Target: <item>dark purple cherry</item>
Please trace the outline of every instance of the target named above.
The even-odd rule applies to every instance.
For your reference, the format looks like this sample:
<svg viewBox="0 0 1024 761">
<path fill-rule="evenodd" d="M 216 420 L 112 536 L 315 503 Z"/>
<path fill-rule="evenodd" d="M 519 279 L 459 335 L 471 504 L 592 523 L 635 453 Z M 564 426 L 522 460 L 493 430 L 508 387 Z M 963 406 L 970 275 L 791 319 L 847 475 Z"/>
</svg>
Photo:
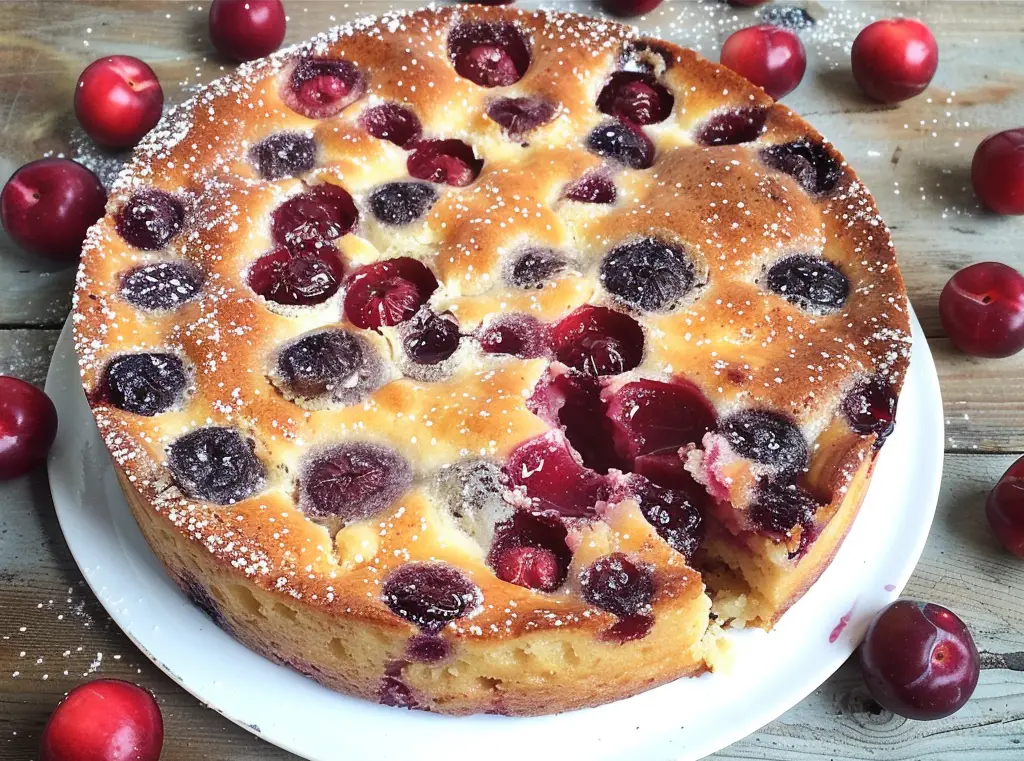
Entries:
<svg viewBox="0 0 1024 761">
<path fill-rule="evenodd" d="M 480 334 L 479 339 L 481 347 L 485 353 L 512 355 L 526 359 L 544 356 L 548 353 L 547 340 L 548 331 L 546 326 L 534 317 L 524 314 L 513 313 L 497 316 Z"/>
<path fill-rule="evenodd" d="M 420 137 L 422 130 L 421 124 L 417 116 L 411 110 L 394 103 L 385 103 L 365 110 L 361 116 L 360 121 L 361 126 L 372 136 L 378 139 L 386 140 L 400 147 L 405 147 Z"/>
<path fill-rule="evenodd" d="M 372 517 L 389 507 L 411 486 L 413 478 L 411 467 L 407 460 L 389 447 L 366 442 L 350 442 L 329 449 L 318 454 L 303 466 L 299 487 L 299 506 L 305 515 L 315 519 L 338 519 L 343 525 Z"/>
<path fill-rule="evenodd" d="M 740 456 L 775 469 L 780 473 L 795 473 L 806 468 L 809 460 L 808 445 L 802 433 L 789 417 L 768 410 L 750 409 L 734 413 L 722 423 L 722 431 L 731 446 Z"/>
<path fill-rule="evenodd" d="M 248 282 L 253 291 L 269 301 L 284 305 L 314 305 L 322 303 L 337 292 L 344 274 L 344 269 L 337 250 L 333 246 L 325 245 L 321 250 L 308 246 L 308 253 L 299 253 L 283 245 L 255 261 L 249 269 Z"/>
<path fill-rule="evenodd" d="M 349 276 L 344 304 L 345 316 L 357 327 L 374 329 L 398 324 L 411 318 L 428 299 L 438 286 L 437 280 L 428 268 L 417 260 L 405 256 L 364 265 Z"/>
<path fill-rule="evenodd" d="M 569 260 L 563 255 L 553 249 L 537 247 L 532 247 L 523 250 L 516 255 L 507 271 L 506 279 L 512 287 L 527 289 L 542 289 L 554 280 L 569 268 Z"/>
<path fill-rule="evenodd" d="M 431 184 L 419 182 L 391 182 L 376 188 L 370 195 L 368 200 L 371 211 L 378 220 L 384 224 L 392 226 L 402 226 L 423 218 L 438 199 L 438 193 Z"/>
<path fill-rule="evenodd" d="M 478 589 L 460 570 L 440 562 L 414 562 L 399 567 L 388 576 L 383 586 L 382 599 L 392 612 L 416 625 L 425 631 L 436 633 L 449 623 L 462 617 L 478 603 L 481 594 Z"/>
<path fill-rule="evenodd" d="M 491 101 L 486 112 L 489 118 L 500 125 L 510 139 L 520 141 L 536 128 L 551 121 L 554 116 L 556 109 L 552 103 L 539 97 L 520 97 L 516 98 L 498 98 Z"/>
<path fill-rule="evenodd" d="M 639 170 L 649 168 L 654 164 L 655 148 L 653 144 L 640 128 L 621 122 L 610 122 L 594 128 L 587 138 L 587 148 L 594 153 L 626 167 Z"/>
<path fill-rule="evenodd" d="M 837 267 L 823 258 L 806 254 L 799 254 L 784 259 L 774 264 L 767 273 L 766 282 L 768 288 L 804 310 L 816 314 L 825 314 L 837 312 L 845 305 L 850 289 L 849 281 Z"/>
<path fill-rule="evenodd" d="M 336 115 L 349 105 L 359 99 L 365 90 L 365 81 L 363 76 L 353 64 L 344 60 L 334 60 L 305 57 L 296 61 L 290 77 L 281 94 L 285 104 L 298 113 L 311 119 L 321 119 Z"/>
<path fill-rule="evenodd" d="M 629 478 L 631 496 L 635 498 L 645 519 L 654 527 L 659 536 L 689 561 L 693 558 L 703 537 L 704 529 L 701 508 L 706 504 L 706 492 L 690 478 L 688 485 L 684 477 L 679 485 L 667 486 L 660 485 L 634 473 Z"/>
<path fill-rule="evenodd" d="M 621 386 L 607 400 L 607 417 L 612 428 L 617 450 L 625 462 L 632 465 L 638 457 L 660 453 L 677 453 L 680 448 L 692 443 L 700 443 L 704 435 L 715 428 L 717 419 L 715 408 L 696 385 L 683 379 L 666 382 L 649 379 L 640 379 Z"/>
<path fill-rule="evenodd" d="M 583 203 L 608 204 L 615 203 L 617 196 L 616 186 L 610 177 L 600 171 L 594 171 L 588 173 L 566 186 L 564 193 L 566 199 Z"/>
<path fill-rule="evenodd" d="M 646 237 L 618 246 L 607 255 L 601 265 L 599 278 L 605 290 L 633 308 L 649 312 L 660 312 L 672 310 L 694 287 L 696 278 L 694 265 L 682 247 L 653 238 Z"/>
<path fill-rule="evenodd" d="M 386 706 L 413 709 L 419 708 L 419 703 L 410 685 L 406 682 L 402 673 L 406 662 L 400 661 L 388 667 L 381 681 L 379 689 L 379 703 Z"/>
<path fill-rule="evenodd" d="M 323 183 L 287 200 L 274 211 L 272 226 L 274 240 L 279 244 L 295 247 L 319 241 L 327 242 L 332 241 L 350 232 L 358 222 L 358 212 L 349 193 L 339 186 L 328 183 Z"/>
<path fill-rule="evenodd" d="M 515 24 L 507 22 L 471 22 L 457 25 L 451 31 L 448 41 L 448 54 L 458 74 L 476 84 L 487 88 L 508 86 L 520 80 L 526 72 L 530 63 L 530 52 L 526 38 Z"/>
<path fill-rule="evenodd" d="M 175 261 L 163 261 L 132 268 L 121 277 L 120 294 L 125 301 L 140 309 L 156 311 L 175 309 L 198 296 L 204 280 L 203 272 L 190 263 Z"/>
<path fill-rule="evenodd" d="M 880 446 L 894 430 L 897 405 L 897 397 L 892 387 L 886 379 L 880 376 L 876 376 L 868 380 L 862 381 L 853 387 L 845 396 L 842 403 L 842 411 L 852 429 L 857 433 L 863 435 L 877 435 L 876 446 Z"/>
<path fill-rule="evenodd" d="M 653 574 L 646 566 L 638 565 L 622 553 L 616 552 L 598 559 L 580 574 L 580 582 L 584 599 L 593 605 L 623 618 L 649 612 L 655 589 Z"/>
<path fill-rule="evenodd" d="M 842 167 L 823 144 L 801 140 L 791 143 L 768 146 L 760 152 L 761 160 L 766 166 L 793 177 L 807 193 L 814 195 L 825 195 L 832 191 L 837 185 L 842 175 Z"/>
<path fill-rule="evenodd" d="M 451 314 L 439 315 L 427 310 L 421 310 L 404 328 L 402 342 L 406 353 L 413 362 L 424 365 L 435 365 L 451 357 L 458 348 L 461 337 L 458 324 Z"/>
<path fill-rule="evenodd" d="M 628 371 L 638 366 L 644 355 L 644 336 L 641 326 L 631 317 L 607 308 L 584 305 L 560 321 L 553 329 L 551 335 L 556 358 L 564 364 L 578 371 L 592 376 L 615 375 Z"/>
<path fill-rule="evenodd" d="M 754 500 L 748 509 L 748 517 L 757 530 L 784 537 L 799 525 L 803 528 L 801 539 L 801 550 L 809 542 L 815 514 L 821 505 L 809 492 L 795 484 L 772 481 L 768 481 L 760 484 L 756 491 Z"/>
<path fill-rule="evenodd" d="M 266 138 L 250 149 L 250 159 L 263 179 L 272 180 L 299 175 L 309 171 L 316 165 L 317 147 L 315 141 L 307 135 L 296 132 L 280 132 Z"/>
<path fill-rule="evenodd" d="M 117 233 L 130 245 L 141 250 L 158 250 L 166 246 L 183 228 L 185 219 L 185 211 L 181 202 L 171 194 L 155 189 L 147 189 L 136 192 L 122 208 L 117 215 Z"/>
<path fill-rule="evenodd" d="M 107 366 L 104 378 L 104 389 L 107 400 L 115 407 L 137 415 L 152 416 L 170 409 L 179 403 L 188 383 L 188 377 L 182 360 L 176 355 L 164 353 L 137 353 L 115 357 Z"/>
<path fill-rule="evenodd" d="M 254 443 L 232 428 L 211 426 L 198 429 L 179 438 L 167 448 L 167 464 L 174 479 L 185 494 L 195 499 L 208 501 L 217 504 L 230 504 L 246 499 L 261 490 L 266 478 L 265 467 L 256 455 Z"/>
<path fill-rule="evenodd" d="M 709 146 L 735 145 L 754 141 L 764 133 L 767 119 L 767 111 L 761 107 L 734 109 L 716 114 L 702 124 L 696 131 L 695 139 L 700 145 Z"/>
<path fill-rule="evenodd" d="M 472 183 L 479 175 L 484 164 L 483 159 L 477 158 L 472 147 L 463 141 L 454 139 L 422 140 L 413 144 L 411 153 L 407 160 L 407 170 L 412 177 L 419 179 L 455 187 L 463 187 Z"/>
<path fill-rule="evenodd" d="M 598 96 L 597 105 L 601 112 L 640 126 L 662 122 L 670 115 L 675 99 L 666 87 L 657 82 L 654 76 L 645 72 L 619 71 L 612 74 L 609 81 Z"/>
<path fill-rule="evenodd" d="M 646 636 L 653 627 L 655 620 L 654 616 L 646 614 L 640 614 L 621 619 L 608 629 L 600 633 L 599 638 L 602 641 L 614 642 L 620 644 L 640 639 Z"/>
<path fill-rule="evenodd" d="M 447 660 L 451 653 L 452 649 L 447 640 L 433 634 L 420 634 L 410 638 L 406 651 L 407 657 L 416 662 L 435 664 Z"/>
<path fill-rule="evenodd" d="M 383 374 L 381 362 L 371 346 L 363 339 L 344 330 L 330 329 L 309 334 L 282 349 L 278 359 L 277 372 L 284 383 L 295 395 L 310 399 L 327 396 L 342 404 L 350 404 L 360 401 L 381 383 Z"/>
</svg>

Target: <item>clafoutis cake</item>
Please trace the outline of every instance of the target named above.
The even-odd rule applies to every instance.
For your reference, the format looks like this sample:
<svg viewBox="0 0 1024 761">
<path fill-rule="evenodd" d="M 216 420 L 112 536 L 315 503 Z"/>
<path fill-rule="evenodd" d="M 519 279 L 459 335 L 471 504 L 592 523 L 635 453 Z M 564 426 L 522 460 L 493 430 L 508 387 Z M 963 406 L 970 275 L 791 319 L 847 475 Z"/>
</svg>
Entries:
<svg viewBox="0 0 1024 761">
<path fill-rule="evenodd" d="M 607 702 L 726 664 L 730 627 L 771 627 L 826 568 L 858 512 L 879 448 L 891 430 L 910 351 L 907 298 L 888 233 L 869 194 L 836 150 L 805 122 L 738 76 L 690 51 L 614 23 L 566 13 L 470 6 L 392 14 L 355 23 L 237 70 L 171 112 L 138 148 L 86 242 L 76 295 L 74 327 L 84 386 L 132 511 L 153 550 L 185 593 L 225 630 L 249 647 L 334 689 L 373 701 L 446 713 L 546 714 Z"/>
</svg>

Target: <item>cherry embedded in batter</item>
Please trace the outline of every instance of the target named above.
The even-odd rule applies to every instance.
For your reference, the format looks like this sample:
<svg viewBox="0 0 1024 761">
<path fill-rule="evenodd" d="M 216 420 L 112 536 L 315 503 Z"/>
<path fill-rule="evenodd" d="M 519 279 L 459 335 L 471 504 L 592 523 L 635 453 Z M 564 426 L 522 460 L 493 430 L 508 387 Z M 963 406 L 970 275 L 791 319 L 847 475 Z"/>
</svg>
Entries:
<svg viewBox="0 0 1024 761">
<path fill-rule="evenodd" d="M 609 494 L 606 480 L 597 474 L 587 470 L 578 462 L 560 432 L 552 432 L 523 443 L 512 452 L 504 468 L 505 475 L 511 487 L 522 487 L 526 495 L 532 500 L 534 513 L 556 517 L 594 517 L 597 502 L 605 500 Z"/>
<path fill-rule="evenodd" d="M 437 633 L 451 622 L 465 616 L 478 602 L 480 594 L 476 586 L 458 569 L 441 562 L 413 562 L 401 566 L 390 573 L 383 584 L 382 599 L 391 611 L 427 632 Z"/>
<path fill-rule="evenodd" d="M 350 322 L 358 327 L 375 329 L 385 326 L 392 326 L 410 319 L 429 298 L 438 286 L 436 279 L 427 267 L 415 259 L 402 257 L 369 264 L 357 270 L 348 277 L 344 306 L 345 315 Z"/>
<path fill-rule="evenodd" d="M 163 92 L 155 73 L 146 63 L 134 57 L 118 55 L 99 59 L 88 66 L 80 76 L 74 94 L 74 112 L 83 129 L 92 140 L 108 148 L 121 149 L 133 147 L 156 126 L 160 119 L 164 100 Z"/>
<path fill-rule="evenodd" d="M 1024 349 L 1024 275 L 1008 265 L 997 262 L 983 262 L 966 267 L 955 274 L 944 287 L 940 295 L 939 308 L 942 325 L 954 345 L 963 352 L 979 357 L 1002 358 L 1012 356 Z"/>
<path fill-rule="evenodd" d="M 760 107 L 752 108 L 737 108 L 715 114 L 706 121 L 696 130 L 695 139 L 699 144 L 710 147 L 741 144 L 756 141 L 766 130 L 767 110 Z"/>
<path fill-rule="evenodd" d="M 667 88 L 658 82 L 653 75 L 645 72 L 619 71 L 613 74 L 598 96 L 597 107 L 601 112 L 640 126 L 663 122 L 670 116 L 674 102 L 674 98 Z"/>
<path fill-rule="evenodd" d="M 530 410 L 554 426 L 561 427 L 567 440 L 580 458 L 585 468 L 601 473 L 607 473 L 611 468 L 623 469 L 625 465 L 617 455 L 606 415 L 606 405 L 602 400 L 602 383 L 599 378 L 581 373 L 561 373 L 549 371 L 549 375 L 539 383 L 527 403 Z"/>
<path fill-rule="evenodd" d="M 118 233 L 129 245 L 142 250 L 158 250 L 163 248 L 182 231 L 185 220 L 185 209 L 181 202 L 174 196 L 169 193 L 154 189 L 145 189 L 135 193 L 117 214 L 116 223 Z"/>
<path fill-rule="evenodd" d="M 458 323 L 450 313 L 439 315 L 429 310 L 422 310 L 407 323 L 403 332 L 402 345 L 407 355 L 414 363 L 424 365 L 435 365 L 451 357 L 458 349 L 461 338 Z"/>
<path fill-rule="evenodd" d="M 556 358 L 564 364 L 580 372 L 594 376 L 617 375 L 637 367 L 643 358 L 644 346 L 643 330 L 631 316 L 603 307 L 584 305 L 563 319 L 553 328 L 551 336 Z"/>
<path fill-rule="evenodd" d="M 28 472 L 44 461 L 57 433 L 57 413 L 52 401 L 45 393 L 28 382 L 9 376 L 0 376 L 0 481 L 18 477 Z"/>
<path fill-rule="evenodd" d="M 350 61 L 305 57 L 297 60 L 281 94 L 286 105 L 301 115 L 311 119 L 321 119 L 336 115 L 361 97 L 365 90 L 365 80 L 361 73 Z"/>
<path fill-rule="evenodd" d="M 431 634 L 418 634 L 410 639 L 406 651 L 407 656 L 412 660 L 423 663 L 436 664 L 447 660 L 451 653 L 452 649 L 447 640 L 439 636 Z"/>
<path fill-rule="evenodd" d="M 419 179 L 455 187 L 464 187 L 475 181 L 483 167 L 483 159 L 477 158 L 472 147 L 463 141 L 457 139 L 419 140 L 411 146 L 413 151 L 407 159 L 407 170 L 412 177 Z"/>
<path fill-rule="evenodd" d="M 551 102 L 539 97 L 518 97 L 514 98 L 497 98 L 488 103 L 487 116 L 501 127 L 510 139 L 520 141 L 537 128 L 551 121 L 557 109 Z"/>
<path fill-rule="evenodd" d="M 801 527 L 800 553 L 804 550 L 812 538 L 814 517 L 821 504 L 808 492 L 796 484 L 776 481 L 767 481 L 760 484 L 756 491 L 753 502 L 747 509 L 747 517 L 756 530 L 778 537 L 788 537 L 796 527 Z"/>
<path fill-rule="evenodd" d="M 278 49 L 284 40 L 286 29 L 286 13 L 281 0 L 214 0 L 210 6 L 209 23 L 210 40 L 221 55 L 240 63 L 266 57 Z"/>
<path fill-rule="evenodd" d="M 837 312 L 845 305 L 850 289 L 849 281 L 837 267 L 830 262 L 818 256 L 799 254 L 779 261 L 770 268 L 766 277 L 766 284 L 769 290 L 781 296 L 806 311 L 816 314 L 828 314 Z"/>
<path fill-rule="evenodd" d="M 383 224 L 391 226 L 403 226 L 422 219 L 437 200 L 439 196 L 432 184 L 420 182 L 392 182 L 380 186 L 371 192 L 368 202 L 373 215 Z"/>
<path fill-rule="evenodd" d="M 412 470 L 408 461 L 390 447 L 366 442 L 349 442 L 321 452 L 303 466 L 299 482 L 299 506 L 303 513 L 313 519 L 338 519 L 343 525 L 373 517 L 391 506 L 412 484 Z"/>
<path fill-rule="evenodd" d="M 588 136 L 586 143 L 589 150 L 597 155 L 629 168 L 638 170 L 647 169 L 654 165 L 655 148 L 652 142 L 640 128 L 623 122 L 610 122 L 594 128 Z"/>
<path fill-rule="evenodd" d="M 250 268 L 247 281 L 255 293 L 274 303 L 291 306 L 308 306 L 322 303 L 335 294 L 339 288 L 345 269 L 334 246 L 325 246 L 319 249 L 311 246 L 300 252 L 283 245 L 255 261 Z"/>
<path fill-rule="evenodd" d="M 662 312 L 672 310 L 693 289 L 696 279 L 694 264 L 681 246 L 650 237 L 633 240 L 612 249 L 601 263 L 599 279 L 604 289 L 629 306 L 647 312 Z"/>
<path fill-rule="evenodd" d="M 409 145 L 420 137 L 422 130 L 421 124 L 417 116 L 409 109 L 394 103 L 386 103 L 366 109 L 360 117 L 360 124 L 370 135 L 378 139 L 386 140 L 400 147 L 405 147 Z"/>
<path fill-rule="evenodd" d="M 846 395 L 841 405 L 842 411 L 851 428 L 860 435 L 876 435 L 876 447 L 880 447 L 885 440 L 894 430 L 897 405 L 897 397 L 892 387 L 886 379 L 879 375 L 856 384 Z"/>
<path fill-rule="evenodd" d="M 926 89 L 938 67 L 938 47 L 934 37 L 926 25 L 919 21 L 907 18 L 896 18 L 874 22 L 862 30 L 855 39 L 851 52 L 851 62 L 854 79 L 867 96 L 884 103 L 895 103 L 916 96 Z"/>
<path fill-rule="evenodd" d="M 276 243 L 296 248 L 317 241 L 330 242 L 352 231 L 358 220 L 358 212 L 350 194 L 339 186 L 329 183 L 323 183 L 312 187 L 308 190 L 287 200 L 272 213 L 272 232 Z"/>
<path fill-rule="evenodd" d="M 655 585 L 652 573 L 646 566 L 635 563 L 625 554 L 616 552 L 598 559 L 580 574 L 580 582 L 583 596 L 586 601 L 621 618 L 628 617 L 649 612 L 655 591 Z"/>
<path fill-rule="evenodd" d="M 152 311 L 172 310 L 196 298 L 199 294 L 204 281 L 204 275 L 198 268 L 189 263 L 177 261 L 162 261 L 133 268 L 122 275 L 119 293 L 124 300 L 137 308 Z"/>
<path fill-rule="evenodd" d="M 468 22 L 453 27 L 448 40 L 448 53 L 457 73 L 475 84 L 488 88 L 509 86 L 520 80 L 525 75 L 530 63 L 530 52 L 526 38 L 515 24 L 507 22 Z"/>
<path fill-rule="evenodd" d="M 188 496 L 200 500 L 207 500 L 216 504 L 232 504 L 252 496 L 262 488 L 266 477 L 266 469 L 255 453 L 255 444 L 232 428 L 211 426 L 197 429 L 178 438 L 167 448 L 167 465 L 177 483 Z"/>
<path fill-rule="evenodd" d="M 723 44 L 720 59 L 723 65 L 745 77 L 755 85 L 761 87 L 772 98 L 779 99 L 793 91 L 800 84 L 806 69 L 806 54 L 800 38 L 792 31 L 770 24 L 764 24 L 735 31 Z"/>
<path fill-rule="evenodd" d="M 182 360 L 175 355 L 164 353 L 136 353 L 117 356 L 107 365 L 103 379 L 104 396 L 108 402 L 119 409 L 142 416 L 153 416 L 171 409 L 179 403 L 188 384 L 188 377 Z"/>
<path fill-rule="evenodd" d="M 291 392 L 307 399 L 329 396 L 336 402 L 347 404 L 359 401 L 382 380 L 382 370 L 378 358 L 366 341 L 346 331 L 331 329 L 308 334 L 281 350 L 277 363 L 277 373 Z"/>
<path fill-rule="evenodd" d="M 636 500 L 642 514 L 666 543 L 690 561 L 698 549 L 704 533 L 702 510 L 706 505 L 707 499 L 706 491 L 680 468 L 672 486 L 661 485 L 635 473 L 628 477 L 629 490 L 627 495 Z"/>
<path fill-rule="evenodd" d="M 251 148 L 250 157 L 262 179 L 275 180 L 305 173 L 316 166 L 317 146 L 312 137 L 298 132 L 280 132 L 269 136 Z"/>
<path fill-rule="evenodd" d="M 835 189 L 842 176 L 842 167 L 824 145 L 806 140 L 800 140 L 789 143 L 768 146 L 761 151 L 760 156 L 763 163 L 771 168 L 789 175 L 794 178 L 807 193 L 816 196 L 827 195 Z"/>
<path fill-rule="evenodd" d="M 499 554 L 494 563 L 496 575 L 503 581 L 520 586 L 546 592 L 554 591 L 560 584 L 559 575 L 564 575 L 559 567 L 558 560 L 553 552 L 543 548 L 520 546 L 509 548 Z"/>
<path fill-rule="evenodd" d="M 536 318 L 525 314 L 511 313 L 499 316 L 490 322 L 480 333 L 479 340 L 482 349 L 485 353 L 511 355 L 524 359 L 540 357 L 548 355 L 548 328 Z"/>
<path fill-rule="evenodd" d="M 564 194 L 566 199 L 578 202 L 610 205 L 615 203 L 617 196 L 617 191 L 613 180 L 605 174 L 599 171 L 593 171 L 587 173 L 565 187 Z"/>
<path fill-rule="evenodd" d="M 488 563 L 502 581 L 549 593 L 560 587 L 565 580 L 572 555 L 566 542 L 567 530 L 560 520 L 541 517 L 518 511 L 511 520 L 495 527 L 495 533 L 488 555 Z"/>
<path fill-rule="evenodd" d="M 1024 127 L 1004 131 L 991 135 L 981 142 L 975 152 L 971 168 L 971 180 L 978 198 L 994 213 L 1012 215 L 1024 215 Z"/>
<path fill-rule="evenodd" d="M 721 427 L 724 436 L 735 452 L 745 458 L 770 467 L 781 473 L 795 473 L 806 468 L 809 458 L 809 453 L 806 439 L 792 420 L 786 416 L 764 409 L 749 409 L 735 413 L 724 420 Z"/>
<path fill-rule="evenodd" d="M 530 247 L 518 253 L 514 258 L 507 272 L 506 279 L 513 287 L 525 289 L 541 289 L 547 286 L 569 269 L 569 260 L 562 254 L 550 248 L 536 247 Z"/>
</svg>

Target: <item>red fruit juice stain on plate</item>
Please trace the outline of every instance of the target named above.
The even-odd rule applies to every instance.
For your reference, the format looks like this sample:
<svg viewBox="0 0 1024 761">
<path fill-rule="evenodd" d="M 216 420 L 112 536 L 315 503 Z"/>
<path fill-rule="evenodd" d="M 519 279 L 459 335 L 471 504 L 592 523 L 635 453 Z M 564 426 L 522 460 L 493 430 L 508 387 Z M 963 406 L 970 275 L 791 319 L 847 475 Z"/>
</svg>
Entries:
<svg viewBox="0 0 1024 761">
<path fill-rule="evenodd" d="M 841 616 L 837 624 L 832 631 L 829 637 L 829 643 L 832 644 L 836 642 L 848 625 L 851 619 L 854 610 L 855 604 L 845 614 Z"/>
</svg>

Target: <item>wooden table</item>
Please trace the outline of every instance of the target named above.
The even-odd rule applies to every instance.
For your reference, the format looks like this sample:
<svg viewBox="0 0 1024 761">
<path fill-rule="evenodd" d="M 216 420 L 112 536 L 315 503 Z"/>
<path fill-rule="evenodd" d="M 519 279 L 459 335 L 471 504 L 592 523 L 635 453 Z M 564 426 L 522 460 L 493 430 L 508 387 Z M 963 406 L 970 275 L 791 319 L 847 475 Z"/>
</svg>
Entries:
<svg viewBox="0 0 1024 761">
<path fill-rule="evenodd" d="M 941 497 L 931 536 L 906 594 L 950 606 L 971 624 L 983 656 L 984 671 L 974 699 L 955 716 L 933 723 L 910 722 L 881 709 L 869 697 L 850 663 L 795 708 L 750 737 L 713 756 L 719 759 L 1023 759 L 1024 747 L 1024 564 L 1002 551 L 983 519 L 984 495 L 1024 446 L 1024 355 L 1000 361 L 973 360 L 958 353 L 944 336 L 937 313 L 938 293 L 952 272 L 972 262 L 996 259 L 1024 270 L 1024 219 L 998 219 L 979 210 L 967 175 L 974 146 L 989 132 L 1024 125 L 1024 3 L 1007 0 L 947 2 L 797 2 L 820 21 L 805 37 L 811 62 L 803 86 L 786 101 L 833 139 L 873 190 L 896 241 L 911 297 L 937 363 L 945 402 L 947 451 Z M 0 485 L 0 759 L 32 759 L 47 715 L 65 692 L 91 677 L 127 678 L 151 688 L 160 699 L 167 725 L 165 761 L 294 758 L 246 733 L 193 699 L 146 660 L 110 620 L 83 582 L 56 523 L 44 473 Z M 213 79 L 223 68 L 208 45 L 205 28 L 208 2 L 120 0 L 4 0 L 0 5 L 0 182 L 18 166 L 49 151 L 68 151 L 74 127 L 70 101 L 78 73 L 92 59 L 115 52 L 140 56 L 155 67 L 171 103 L 179 100 L 182 87 Z M 69 307 L 73 270 L 43 270 L 2 237 L 0 241 L 0 371 L 42 383 L 52 348 Z M 894 109 L 870 104 L 858 95 L 849 73 L 848 48 L 857 30 L 872 19 L 901 14 L 923 17 L 939 40 L 942 64 L 928 93 Z M 727 32 L 753 22 L 754 14 L 709 2 L 667 2 L 641 25 L 650 31 L 695 47 L 714 59 Z M 288 41 L 299 41 L 329 25 L 403 3 L 285 0 L 291 15 Z M 593 12 L 590 2 L 557 4 Z M 94 163 L 101 157 L 86 146 L 84 160 Z"/>
</svg>

